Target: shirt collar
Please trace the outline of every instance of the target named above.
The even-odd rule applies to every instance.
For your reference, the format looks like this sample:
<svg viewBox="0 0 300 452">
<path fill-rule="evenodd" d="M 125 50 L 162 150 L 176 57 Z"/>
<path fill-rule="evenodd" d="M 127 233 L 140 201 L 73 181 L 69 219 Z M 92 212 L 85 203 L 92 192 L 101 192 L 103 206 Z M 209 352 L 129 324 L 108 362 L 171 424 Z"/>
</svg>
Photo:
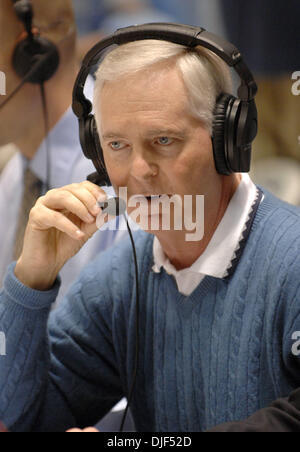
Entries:
<svg viewBox="0 0 300 452">
<path fill-rule="evenodd" d="M 258 195 L 257 188 L 251 180 L 248 174 L 243 173 L 241 181 L 226 210 L 224 215 L 215 232 L 203 254 L 197 260 L 193 265 L 188 268 L 178 271 L 174 267 L 166 256 L 157 237 L 154 238 L 153 247 L 153 252 L 154 262 L 153 271 L 159 273 L 163 267 L 167 273 L 176 276 L 193 273 L 220 278 L 226 277 L 228 273 L 228 269 L 232 267 L 232 261 L 236 258 L 236 253 L 240 246 L 241 239 L 244 238 L 244 233 L 256 200 Z"/>
</svg>

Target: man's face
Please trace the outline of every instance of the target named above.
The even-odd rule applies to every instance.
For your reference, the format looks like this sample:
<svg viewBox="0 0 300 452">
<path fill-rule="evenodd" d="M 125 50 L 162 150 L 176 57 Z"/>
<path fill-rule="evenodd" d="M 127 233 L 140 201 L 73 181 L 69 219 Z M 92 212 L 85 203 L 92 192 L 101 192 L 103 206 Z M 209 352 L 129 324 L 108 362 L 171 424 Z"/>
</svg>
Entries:
<svg viewBox="0 0 300 452">
<path fill-rule="evenodd" d="M 205 195 L 205 202 L 214 202 L 216 197 L 220 195 L 221 177 L 216 173 L 213 156 L 211 137 L 201 121 L 193 117 L 189 110 L 188 96 L 182 80 L 175 66 L 167 71 L 143 72 L 112 82 L 106 82 L 101 92 L 100 111 L 100 137 L 107 169 L 112 183 L 117 193 L 119 187 L 128 187 L 128 197 L 136 195 L 186 195 Z"/>
<path fill-rule="evenodd" d="M 12 142 L 16 142 L 23 134 L 29 126 L 33 118 L 33 114 L 37 100 L 36 92 L 38 88 L 29 84 L 25 84 L 18 93 L 0 112 L 0 146 Z M 0 71 L 4 72 L 6 77 L 6 96 L 0 96 L 0 106 L 11 92 L 16 88 L 21 81 L 15 72 L 12 66 L 12 58 L 14 49 L 18 38 L 25 29 L 17 19 L 13 10 L 12 2 L 8 0 L 1 0 L 0 5 Z"/>
</svg>

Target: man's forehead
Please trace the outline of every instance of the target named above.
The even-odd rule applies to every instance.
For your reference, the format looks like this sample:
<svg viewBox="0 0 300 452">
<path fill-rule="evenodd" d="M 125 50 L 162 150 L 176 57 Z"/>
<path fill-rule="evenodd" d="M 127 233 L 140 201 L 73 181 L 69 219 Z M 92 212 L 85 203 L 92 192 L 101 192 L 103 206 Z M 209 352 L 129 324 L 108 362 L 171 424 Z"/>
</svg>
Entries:
<svg viewBox="0 0 300 452">
<path fill-rule="evenodd" d="M 102 89 L 103 96 L 117 93 L 117 95 L 125 97 L 129 100 L 137 95 L 145 98 L 149 97 L 151 99 L 160 96 L 169 97 L 175 94 L 183 96 L 186 95 L 186 90 L 181 75 L 176 67 L 170 67 L 167 69 L 158 67 L 151 68 L 151 67 L 133 74 L 121 76 L 115 80 L 105 82 Z"/>
</svg>

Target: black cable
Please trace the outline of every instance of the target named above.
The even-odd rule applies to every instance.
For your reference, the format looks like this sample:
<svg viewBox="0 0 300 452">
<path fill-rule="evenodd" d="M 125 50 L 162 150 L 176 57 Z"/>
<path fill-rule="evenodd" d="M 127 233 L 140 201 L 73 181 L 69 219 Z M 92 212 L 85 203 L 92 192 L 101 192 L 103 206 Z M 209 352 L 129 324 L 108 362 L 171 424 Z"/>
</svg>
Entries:
<svg viewBox="0 0 300 452">
<path fill-rule="evenodd" d="M 49 54 L 46 54 L 39 57 L 38 60 L 21 81 L 20 83 L 8 97 L 9 98 L 6 98 L 4 102 L 0 104 L 0 110 L 2 110 L 6 105 L 19 91 L 23 86 L 32 76 L 42 66 L 49 56 Z"/>
<path fill-rule="evenodd" d="M 136 347 L 135 366 L 133 374 L 133 379 L 127 400 L 127 404 L 122 420 L 119 432 L 122 432 L 126 418 L 129 407 L 132 399 L 134 387 L 136 382 L 137 373 L 139 362 L 139 318 L 140 310 L 139 291 L 139 287 L 138 280 L 139 282 L 138 271 L 138 266 L 135 246 L 128 220 L 125 214 L 123 214 L 126 221 L 127 227 L 129 234 L 132 246 L 134 258 L 135 268 L 136 290 Z"/>
<path fill-rule="evenodd" d="M 46 95 L 44 82 L 40 85 L 42 104 L 44 121 L 45 133 L 45 138 L 44 140 L 46 148 L 46 181 L 44 185 L 44 192 L 46 192 L 50 190 L 51 177 L 50 154 L 50 146 L 49 133 L 50 129 L 49 124 L 49 119 Z"/>
<path fill-rule="evenodd" d="M 4 108 L 9 101 L 14 97 L 23 86 L 39 69 L 42 66 L 52 53 L 50 50 L 50 53 L 47 53 L 39 56 L 36 62 L 21 81 L 20 83 L 14 90 L 5 100 L 4 102 L 0 104 L 0 111 Z M 74 33 L 75 28 L 73 26 L 69 31 L 56 45 L 57 46 L 61 45 L 63 42 L 70 38 L 71 34 Z"/>
<path fill-rule="evenodd" d="M 0 104 L 0 110 L 2 110 L 6 105 L 18 92 L 28 80 L 36 70 L 37 66 L 38 65 L 35 65 L 22 80 L 20 83 L 8 97 L 9 98 L 6 98 L 4 102 Z"/>
</svg>

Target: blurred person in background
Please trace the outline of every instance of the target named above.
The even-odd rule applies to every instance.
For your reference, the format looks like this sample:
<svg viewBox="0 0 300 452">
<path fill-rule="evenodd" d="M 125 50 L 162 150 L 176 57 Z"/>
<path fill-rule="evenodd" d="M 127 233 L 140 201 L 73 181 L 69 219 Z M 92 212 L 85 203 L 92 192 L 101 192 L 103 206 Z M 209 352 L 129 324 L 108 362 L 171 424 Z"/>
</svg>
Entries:
<svg viewBox="0 0 300 452">
<path fill-rule="evenodd" d="M 287 3 L 283 0 L 271 0 L 244 2 L 237 0 L 222 0 L 223 13 L 227 27 L 227 36 L 240 49 L 253 71 L 259 87 L 257 98 L 257 103 L 260 127 L 258 135 L 254 143 L 253 157 L 254 161 L 252 176 L 256 182 L 263 185 L 285 201 L 295 204 L 300 206 L 300 147 L 299 143 L 300 127 L 300 97 L 293 94 L 292 89 L 293 83 L 292 74 L 300 69 L 299 50 L 300 46 L 299 29 L 300 4 L 299 0 L 291 0 Z"/>
<path fill-rule="evenodd" d="M 0 174 L 8 162 L 17 151 L 17 149 L 14 144 L 9 144 L 0 148 Z"/>
<path fill-rule="evenodd" d="M 55 74 L 45 85 L 45 93 L 49 133 L 46 137 L 45 119 L 40 86 L 27 82 L 16 95 L 4 106 L 5 96 L 0 97 L 0 147 L 13 142 L 19 150 L 6 166 L 0 177 L 0 288 L 9 263 L 21 255 L 24 235 L 30 209 L 45 188 L 52 189 L 83 181 L 94 169 L 92 163 L 85 158 L 82 152 L 79 140 L 78 123 L 71 109 L 72 91 L 78 70 L 76 58 L 76 30 L 71 0 L 44 2 L 33 0 L 32 4 L 34 13 L 33 26 L 38 28 L 42 36 L 47 38 L 57 45 L 60 57 L 60 64 Z M 18 39 L 24 36 L 24 24 L 17 18 L 12 0 L 2 0 L 0 4 L 0 41 L 2 45 L 0 60 L 0 68 L 6 75 L 6 91 L 8 97 L 21 81 L 12 64 L 12 58 Z M 62 272 L 62 286 L 58 300 L 62 297 L 83 267 L 101 251 L 112 245 L 124 232 L 107 230 L 101 234 L 96 234 L 82 251 L 68 263 Z M 93 89 L 93 80 L 89 79 L 85 93 L 91 98 Z"/>
</svg>

